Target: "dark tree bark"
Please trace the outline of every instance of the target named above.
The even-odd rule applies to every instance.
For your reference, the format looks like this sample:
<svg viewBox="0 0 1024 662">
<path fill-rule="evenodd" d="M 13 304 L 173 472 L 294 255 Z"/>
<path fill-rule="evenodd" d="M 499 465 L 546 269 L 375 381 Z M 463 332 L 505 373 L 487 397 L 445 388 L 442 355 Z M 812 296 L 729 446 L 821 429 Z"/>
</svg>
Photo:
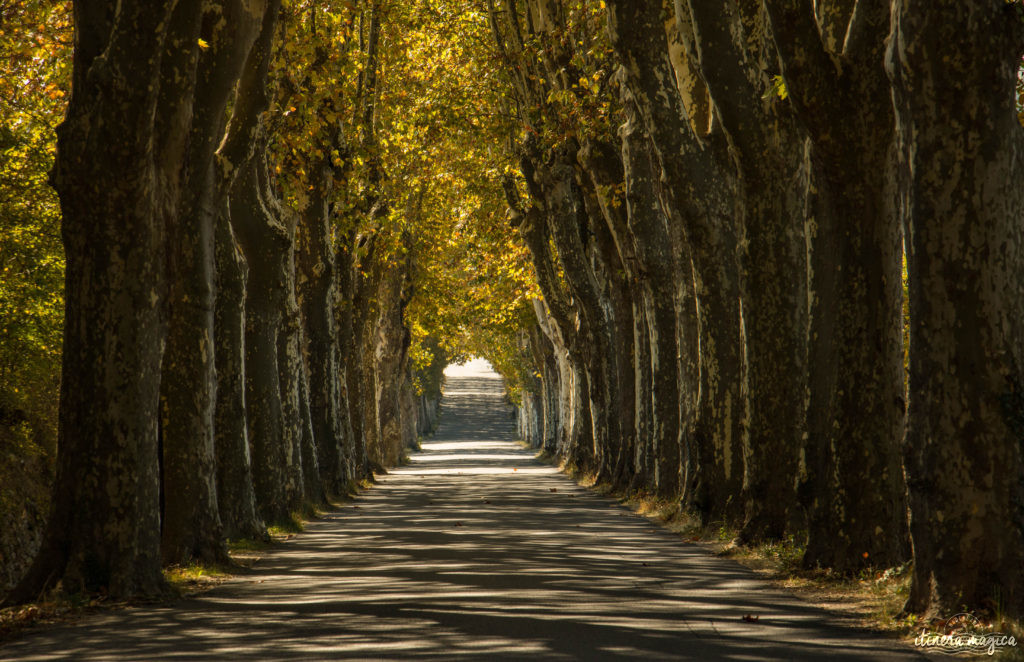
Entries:
<svg viewBox="0 0 1024 662">
<path fill-rule="evenodd" d="M 309 403 L 320 468 L 324 481 L 324 489 L 328 494 L 337 495 L 346 493 L 351 478 L 341 415 L 343 373 L 338 356 L 338 335 L 335 317 L 335 304 L 338 293 L 335 259 L 331 238 L 329 195 L 333 188 L 334 170 L 326 159 L 320 163 L 313 179 L 309 205 L 303 212 L 299 230 L 296 263 L 299 270 L 297 282 L 305 329 L 304 358 L 309 377 Z"/>
<path fill-rule="evenodd" d="M 284 315 L 278 333 L 278 366 L 282 406 L 284 443 L 294 459 L 290 467 L 292 475 L 288 497 L 292 511 L 302 511 L 309 505 L 323 504 L 326 498 L 319 470 L 318 453 L 315 443 L 308 398 L 308 381 L 302 355 L 303 327 L 296 292 L 295 249 L 296 215 L 289 210 L 284 212 L 282 220 L 286 235 L 286 243 L 280 247 L 286 252 L 283 258 L 284 269 L 279 277 L 284 293 Z"/>
<path fill-rule="evenodd" d="M 266 529 L 256 510 L 249 439 L 246 427 L 245 376 L 245 294 L 248 268 L 232 232 L 226 207 L 218 218 L 216 227 L 217 293 L 215 312 L 216 371 L 218 380 L 214 432 L 216 454 L 218 506 L 225 537 L 232 538 L 267 539 Z"/>
<path fill-rule="evenodd" d="M 660 6 L 608 2 L 608 27 L 611 41 L 622 62 L 624 78 L 655 149 L 665 184 L 663 191 L 673 216 L 680 217 L 691 253 L 698 310 L 700 342 L 700 395 L 694 431 L 699 460 L 692 503 L 706 522 L 738 519 L 742 509 L 738 495 L 742 487 L 745 407 L 740 309 L 740 276 L 737 258 L 736 179 L 725 138 L 720 130 L 697 136 L 676 85 L 677 76 L 672 64 Z"/>
<path fill-rule="evenodd" d="M 349 469 L 352 481 L 359 481 L 369 475 L 360 413 L 359 388 L 360 380 L 359 359 L 355 312 L 356 307 L 357 281 L 354 259 L 355 239 L 351 236 L 344 236 L 338 243 L 335 256 L 338 275 L 338 295 L 336 309 L 339 356 L 343 371 L 341 383 L 342 391 L 342 420 L 346 423 L 349 442 L 348 453 Z"/>
<path fill-rule="evenodd" d="M 625 225 L 624 215 L 609 205 L 600 203 L 595 181 L 604 180 L 609 173 L 620 178 L 614 183 L 621 184 L 621 162 L 617 154 L 606 152 L 607 159 L 590 156 L 582 164 L 578 153 L 575 166 L 577 221 L 576 235 L 585 240 L 573 245 L 583 250 L 586 281 L 593 310 L 593 332 L 599 339 L 587 374 L 591 383 L 591 414 L 595 430 L 596 482 L 616 486 L 615 475 L 625 450 L 633 448 L 635 410 L 633 392 L 632 308 L 629 302 L 628 282 L 621 277 L 625 270 L 609 224 Z M 595 175 L 588 167 L 595 167 L 604 174 Z"/>
<path fill-rule="evenodd" d="M 196 91 L 187 156 L 182 173 L 182 201 L 176 218 L 170 219 L 169 248 L 170 285 L 169 300 L 169 332 L 162 370 L 161 390 L 162 406 L 163 491 L 162 554 L 164 563 L 185 563 L 193 559 L 214 563 L 231 562 L 224 544 L 217 503 L 214 440 L 214 417 L 216 390 L 214 327 L 215 269 L 215 220 L 231 182 L 215 165 L 216 150 L 224 132 L 226 108 L 259 31 L 263 9 L 237 0 L 205 9 L 200 36 L 208 45 L 199 56 Z"/>
<path fill-rule="evenodd" d="M 587 206 L 596 249 L 594 274 L 602 291 L 602 299 L 614 363 L 614 387 L 613 416 L 618 418 L 618 439 L 610 438 L 606 461 L 610 463 L 608 480 L 613 488 L 629 487 L 635 473 L 634 464 L 639 433 L 646 433 L 650 425 L 638 420 L 641 413 L 649 414 L 649 407 L 643 407 L 638 401 L 635 381 L 637 374 L 635 336 L 636 326 L 644 324 L 641 264 L 629 236 L 627 210 L 614 193 L 624 187 L 624 175 L 621 151 L 608 142 L 594 140 L 587 142 L 577 155 L 579 167 L 587 179 L 581 182 L 587 200 L 592 200 Z"/>
<path fill-rule="evenodd" d="M 268 189 L 264 148 L 260 144 L 255 155 L 245 166 L 235 183 L 231 198 L 231 221 L 250 269 L 246 295 L 245 371 L 248 434 L 252 448 L 254 490 L 260 515 L 269 524 L 286 523 L 290 517 L 290 500 L 302 487 L 295 482 L 301 473 L 296 465 L 298 460 L 284 438 L 284 418 L 279 370 L 278 337 L 287 300 L 287 263 L 288 231 L 278 217 L 276 200 Z"/>
<path fill-rule="evenodd" d="M 775 68 L 777 58 L 759 0 L 731 1 L 712 8 L 708 3 L 676 1 L 677 21 L 688 21 L 693 31 L 694 47 L 717 114 L 730 138 L 729 143 L 741 181 L 743 222 L 742 293 L 748 405 L 748 434 L 744 451 L 744 482 L 745 522 L 738 539 L 747 544 L 782 539 L 796 504 L 797 463 L 805 428 L 807 289 L 804 220 L 806 180 L 804 138 L 790 107 L 774 93 L 768 71 Z"/>
<path fill-rule="evenodd" d="M 374 458 L 386 468 L 400 463 L 404 445 L 401 406 L 401 391 L 403 383 L 408 377 L 406 361 L 410 339 L 409 333 L 404 323 L 404 309 L 408 302 L 411 270 L 410 249 L 411 237 L 404 232 L 399 243 L 407 253 L 407 258 L 401 262 L 391 258 L 378 284 L 376 299 L 379 308 L 375 321 L 375 332 L 373 336 L 373 352 L 368 358 L 375 377 L 371 394 L 376 403 L 379 457 Z"/>
<path fill-rule="evenodd" d="M 941 617 L 967 609 L 1019 618 L 1024 612 L 1024 383 L 1021 341 L 1024 336 L 1024 238 L 1020 224 L 1024 198 L 1024 131 L 1019 124 L 1014 99 L 1024 40 L 1024 25 L 1019 6 L 997 2 L 896 0 L 887 62 L 893 85 L 902 176 L 901 209 L 906 230 L 911 323 L 909 420 L 905 449 L 915 568 L 907 610 Z"/>
<path fill-rule="evenodd" d="M 194 73 L 182 68 L 172 80 L 160 76 L 169 44 L 181 43 L 190 55 L 198 35 L 177 32 L 196 23 L 201 2 L 136 2 L 125 0 L 114 7 L 76 2 L 73 91 L 65 120 L 58 130 L 58 154 L 52 179 L 60 197 L 66 257 L 65 320 L 57 470 L 50 518 L 39 553 L 25 577 L 7 597 L 8 604 L 30 601 L 59 582 L 67 592 L 100 591 L 120 599 L 163 595 L 167 589 L 160 570 L 159 487 L 157 432 L 160 366 L 166 331 L 165 215 L 177 204 L 175 187 L 170 186 L 188 130 L 187 119 Z M 180 92 L 174 105 L 159 106 L 159 98 L 172 96 L 173 88 Z"/>
<path fill-rule="evenodd" d="M 660 196 L 660 171 L 648 137 L 644 134 L 632 98 L 624 91 L 624 104 L 627 120 L 620 130 L 625 171 L 626 199 L 630 236 L 643 269 L 642 298 L 647 335 L 649 388 L 644 394 L 651 412 L 651 451 L 654 464 L 653 485 L 659 495 L 668 498 L 682 495 L 683 448 L 681 410 L 684 404 L 680 386 L 676 305 L 676 282 L 690 280 L 677 271 Z"/>
<path fill-rule="evenodd" d="M 268 106 L 267 79 L 271 45 L 280 6 L 280 0 L 269 0 L 264 6 L 258 35 L 248 51 L 223 139 L 215 157 L 221 211 L 216 230 L 217 292 L 215 311 L 215 337 L 218 383 L 215 416 L 215 442 L 217 461 L 218 505 L 226 536 L 266 538 L 266 527 L 258 511 L 251 450 L 257 445 L 250 437 L 247 391 L 250 382 L 246 373 L 247 350 L 246 339 L 248 324 L 245 305 L 249 268 L 233 228 L 252 220 L 248 213 L 259 213 L 258 209 L 242 206 L 243 216 L 232 218 L 239 208 L 223 201 L 234 191 L 242 191 L 235 183 L 239 173 L 251 170 L 254 147 L 259 140 L 263 113 Z"/>
<path fill-rule="evenodd" d="M 532 305 L 538 322 L 536 327 L 531 330 L 531 345 L 539 351 L 543 390 L 543 431 L 541 449 L 553 455 L 557 454 L 564 438 L 566 422 L 561 405 L 568 362 L 564 348 L 554 343 L 550 336 L 557 333 L 550 328 L 551 322 L 545 307 L 541 301 L 534 299 Z"/>
<path fill-rule="evenodd" d="M 557 265 L 551 250 L 551 239 L 548 227 L 548 215 L 534 205 L 524 211 L 513 186 L 506 182 L 506 195 L 513 217 L 530 252 L 539 287 L 544 295 L 544 302 L 534 301 L 534 307 L 538 323 L 553 347 L 559 374 L 557 454 L 573 469 L 586 469 L 590 466 L 593 446 L 588 403 L 585 386 L 585 366 L 578 349 L 583 342 L 581 329 L 576 323 L 579 315 L 558 275 Z"/>
<path fill-rule="evenodd" d="M 889 1 L 859 0 L 850 20 L 841 55 L 830 53 L 823 42 L 810 1 L 797 3 L 765 0 L 791 103 L 811 139 L 811 175 L 815 191 L 810 231 L 811 313 L 809 344 L 810 394 L 806 455 L 807 481 L 802 489 L 808 509 L 809 537 L 804 563 L 849 572 L 871 565 L 883 567 L 900 564 L 909 557 L 905 488 L 899 448 L 904 423 L 900 231 L 891 202 L 891 155 L 893 115 L 883 60 L 883 45 L 889 18 Z"/>
</svg>

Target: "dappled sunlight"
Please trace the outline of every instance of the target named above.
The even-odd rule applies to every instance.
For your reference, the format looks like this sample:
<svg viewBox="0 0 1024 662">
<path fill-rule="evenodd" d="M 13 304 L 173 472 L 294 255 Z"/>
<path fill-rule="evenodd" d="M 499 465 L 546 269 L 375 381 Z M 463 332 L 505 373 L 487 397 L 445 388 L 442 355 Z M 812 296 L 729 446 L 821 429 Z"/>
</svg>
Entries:
<svg viewBox="0 0 1024 662">
<path fill-rule="evenodd" d="M 309 524 L 306 532 L 266 555 L 255 570 L 201 596 L 167 608 L 141 608 L 104 615 L 78 627 L 68 626 L 36 633 L 0 651 L 1 659 L 192 659 L 199 657 L 255 656 L 261 659 L 357 658 L 362 659 L 545 659 L 729 660 L 912 659 L 897 643 L 839 625 L 823 612 L 766 586 L 749 570 L 680 541 L 678 537 L 557 475 L 516 444 L 498 380 L 478 374 L 464 377 L 450 376 L 440 430 L 406 466 L 393 470 L 359 498 Z"/>
</svg>

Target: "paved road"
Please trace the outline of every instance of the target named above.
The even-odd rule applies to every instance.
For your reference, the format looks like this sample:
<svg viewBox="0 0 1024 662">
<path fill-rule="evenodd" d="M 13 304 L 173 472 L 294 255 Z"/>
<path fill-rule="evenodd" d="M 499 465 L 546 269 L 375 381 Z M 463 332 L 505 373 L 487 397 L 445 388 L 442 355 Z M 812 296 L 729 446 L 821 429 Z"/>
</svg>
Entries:
<svg viewBox="0 0 1024 662">
<path fill-rule="evenodd" d="M 687 544 L 607 499 L 592 495 L 538 461 L 516 444 L 513 424 L 501 402 L 501 380 L 470 365 L 449 375 L 440 430 L 406 466 L 395 470 L 358 500 L 308 526 L 307 531 L 266 556 L 251 573 L 195 598 L 168 607 L 131 609 L 103 614 L 78 624 L 40 630 L 0 648 L 0 659 L 45 660 L 347 659 L 670 660 L 920 660 L 916 653 L 878 635 L 843 627 L 824 612 L 770 588 L 747 569 Z M 743 621 L 744 614 L 757 614 L 756 623 Z"/>
</svg>

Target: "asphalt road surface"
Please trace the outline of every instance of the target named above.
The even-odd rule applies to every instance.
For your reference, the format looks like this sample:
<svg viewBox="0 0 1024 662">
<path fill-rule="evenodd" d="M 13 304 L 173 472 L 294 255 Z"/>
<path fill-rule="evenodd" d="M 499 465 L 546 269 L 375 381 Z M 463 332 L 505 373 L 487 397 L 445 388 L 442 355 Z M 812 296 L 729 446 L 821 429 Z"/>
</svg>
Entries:
<svg viewBox="0 0 1024 662">
<path fill-rule="evenodd" d="M 251 571 L 201 595 L 169 606 L 132 608 L 101 613 L 72 624 L 40 628 L 0 647 L 0 660 L 194 660 L 217 659 L 399 660 L 403 659 L 532 660 L 922 660 L 916 652 L 894 640 L 844 624 L 839 618 L 773 588 L 744 567 L 688 544 L 614 502 L 590 493 L 535 459 L 518 444 L 499 378 L 481 361 L 449 369 L 440 429 L 405 466 L 395 469 L 363 496 L 307 526 L 307 531 L 266 554 Z"/>
</svg>

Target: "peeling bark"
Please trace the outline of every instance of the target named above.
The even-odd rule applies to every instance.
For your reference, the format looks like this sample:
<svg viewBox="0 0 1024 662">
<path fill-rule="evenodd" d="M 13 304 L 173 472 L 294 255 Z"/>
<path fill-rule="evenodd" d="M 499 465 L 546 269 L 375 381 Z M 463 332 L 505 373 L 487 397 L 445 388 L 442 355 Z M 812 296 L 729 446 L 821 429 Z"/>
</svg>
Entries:
<svg viewBox="0 0 1024 662">
<path fill-rule="evenodd" d="M 217 506 L 214 430 L 216 387 L 214 328 L 215 270 L 214 240 L 216 216 L 232 182 L 215 168 L 216 150 L 224 132 L 226 108 L 261 27 L 262 7 L 235 0 L 205 7 L 199 34 L 208 46 L 190 62 L 182 61 L 179 65 L 197 68 L 188 150 L 181 175 L 182 201 L 176 217 L 170 219 L 169 265 L 171 284 L 169 295 L 169 335 L 161 375 L 164 512 L 162 526 L 162 555 L 165 563 L 186 563 L 193 559 L 211 563 L 229 563 Z M 165 66 L 164 77 L 176 74 Z"/>
<path fill-rule="evenodd" d="M 903 186 L 900 208 L 907 233 L 911 334 L 908 426 L 904 454 L 911 509 L 914 569 L 911 593 L 905 610 L 940 617 L 966 610 L 1018 618 L 1024 613 L 1024 384 L 1021 339 L 1024 335 L 1024 240 L 1020 222 L 1024 199 L 1024 136 L 1014 104 L 1016 79 L 1024 48 L 1024 27 L 1017 6 L 998 2 L 897 0 L 893 5 L 893 20 L 887 59 L 896 109 L 896 131 Z"/>
<path fill-rule="evenodd" d="M 226 208 L 218 217 L 216 229 L 217 293 L 215 315 L 216 368 L 218 381 L 215 413 L 214 442 L 216 454 L 218 507 L 225 537 L 232 538 L 268 539 L 266 529 L 256 510 L 256 499 L 253 489 L 252 462 L 246 425 L 245 378 L 245 294 L 248 268 L 231 229 Z"/>
<path fill-rule="evenodd" d="M 179 151 L 188 134 L 187 112 L 192 82 L 187 71 L 172 81 L 161 77 L 164 52 L 171 38 L 171 14 L 176 5 L 183 20 L 198 16 L 201 2 L 134 2 L 126 0 L 113 7 L 74 3 L 76 31 L 72 94 L 66 117 L 58 130 L 58 148 L 53 180 L 61 201 L 66 262 L 65 319 L 57 469 L 51 513 L 40 551 L 25 577 L 7 597 L 7 605 L 30 601 L 60 582 L 67 592 L 103 591 L 118 599 L 164 595 L 167 589 L 160 570 L 159 487 L 157 434 L 160 365 L 167 331 L 165 304 L 167 295 L 165 214 L 177 204 L 172 176 L 153 145 L 167 146 L 169 155 Z M 181 91 L 178 105 L 158 108 L 158 98 L 172 94 L 171 86 Z"/>
<path fill-rule="evenodd" d="M 636 104 L 647 134 L 651 137 L 665 184 L 663 191 L 671 217 L 681 219 L 692 262 L 700 340 L 700 396 L 693 430 L 700 469 L 696 471 L 693 503 L 705 522 L 738 519 L 742 507 L 737 496 L 742 485 L 745 405 L 743 391 L 740 289 L 735 193 L 736 179 L 724 136 L 717 129 L 704 136 L 695 135 L 686 109 L 676 88 L 677 77 L 670 58 L 660 7 L 608 2 L 608 28 L 614 48 L 620 56 L 625 82 Z"/>
<path fill-rule="evenodd" d="M 881 0 L 860 0 L 852 13 L 841 55 L 827 49 L 810 4 L 764 0 L 792 106 L 811 140 L 812 217 L 810 221 L 810 300 L 808 441 L 806 448 L 807 479 L 800 492 L 808 510 L 809 536 L 804 563 L 852 573 L 866 566 L 886 567 L 900 564 L 909 557 L 905 489 L 898 445 L 904 424 L 900 231 L 891 202 L 893 115 L 883 63 L 883 48 L 890 4 Z"/>
</svg>

